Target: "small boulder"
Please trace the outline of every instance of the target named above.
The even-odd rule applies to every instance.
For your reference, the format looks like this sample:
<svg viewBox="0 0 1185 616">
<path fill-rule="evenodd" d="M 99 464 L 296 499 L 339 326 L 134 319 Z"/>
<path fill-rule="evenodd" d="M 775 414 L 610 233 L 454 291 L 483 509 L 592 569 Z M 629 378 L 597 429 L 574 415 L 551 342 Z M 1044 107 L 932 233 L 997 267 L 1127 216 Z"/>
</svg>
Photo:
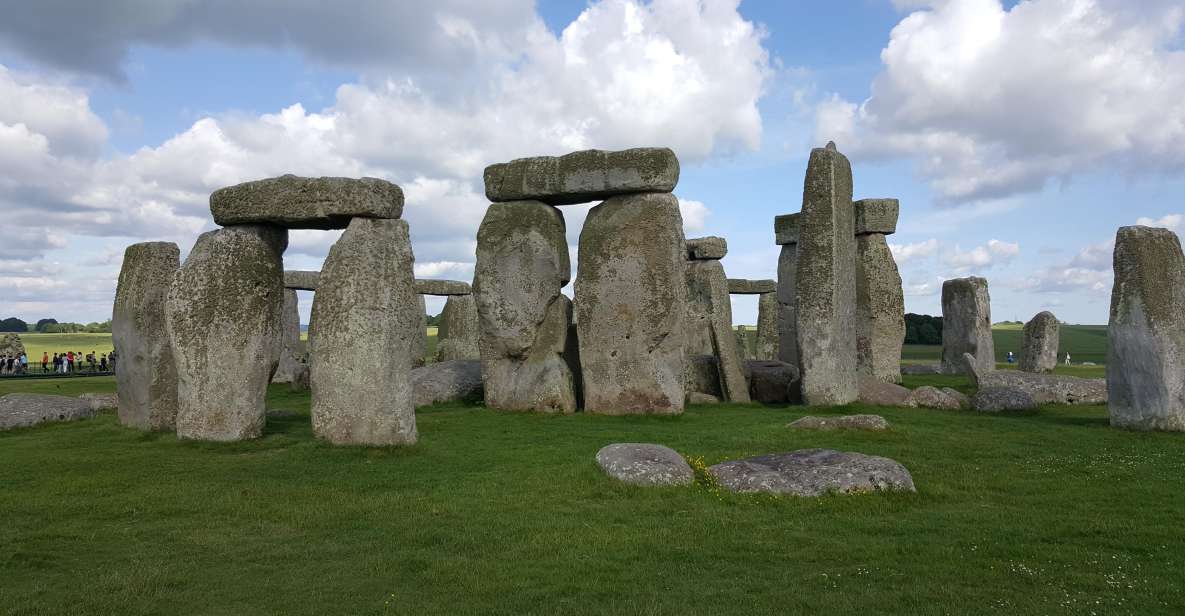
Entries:
<svg viewBox="0 0 1185 616">
<path fill-rule="evenodd" d="M 796 403 L 801 401 L 799 372 L 793 365 L 784 362 L 771 360 L 751 360 L 745 362 L 747 375 L 749 379 L 749 393 L 752 401 L 767 404 L 783 404 Z"/>
<path fill-rule="evenodd" d="M 841 429 L 855 429 L 881 431 L 889 429 L 889 424 L 882 416 L 867 414 L 859 414 L 834 417 L 806 416 L 787 424 L 787 427 L 796 429 L 817 430 L 827 431 Z"/>
<path fill-rule="evenodd" d="M 78 396 L 78 398 L 87 402 L 91 407 L 95 411 L 118 408 L 119 399 L 117 393 L 83 393 Z"/>
<path fill-rule="evenodd" d="M 972 407 L 978 412 L 988 412 L 1017 411 L 1034 409 L 1037 405 L 1032 396 L 1023 390 L 1015 388 L 1000 386 L 993 386 L 980 389 L 972 400 Z"/>
<path fill-rule="evenodd" d="M 966 409 L 971 407 L 971 400 L 969 396 L 959 391 L 949 387 L 944 387 L 939 390 L 957 400 L 958 400 L 962 409 Z"/>
<path fill-rule="evenodd" d="M 899 463 L 888 458 L 826 449 L 805 449 L 787 453 L 777 453 L 726 462 L 709 467 L 709 471 L 722 486 L 734 492 L 751 493 L 759 492 L 814 497 L 830 494 L 851 494 L 881 491 L 916 491 L 909 471 Z"/>
<path fill-rule="evenodd" d="M 859 385 L 859 402 L 866 404 L 878 406 L 890 406 L 897 407 L 910 406 L 909 401 L 911 391 L 903 386 L 878 380 L 870 377 L 861 377 Z"/>
<path fill-rule="evenodd" d="M 605 446 L 596 453 L 596 461 L 605 473 L 614 478 L 631 485 L 646 486 L 688 485 L 694 481 L 694 474 L 690 466 L 679 453 L 668 447 L 655 444 L 631 443 L 618 443 Z"/>
<path fill-rule="evenodd" d="M 908 406 L 922 407 L 946 410 L 960 410 L 962 405 L 960 400 L 932 386 L 923 386 L 913 390 L 909 397 Z"/>
<path fill-rule="evenodd" d="M 0 430 L 32 426 L 48 422 L 69 421 L 93 417 L 96 411 L 92 403 L 81 398 L 53 395 L 21 393 L 13 393 L 0 397 Z"/>
<path fill-rule="evenodd" d="M 720 399 L 713 395 L 692 391 L 687 394 L 686 403 L 690 405 L 692 404 L 699 405 L 716 404 L 720 403 Z"/>
<path fill-rule="evenodd" d="M 480 360 L 453 360 L 432 363 L 412 370 L 412 378 L 414 405 L 418 407 L 445 402 L 478 401 L 483 397 L 482 369 Z"/>
</svg>

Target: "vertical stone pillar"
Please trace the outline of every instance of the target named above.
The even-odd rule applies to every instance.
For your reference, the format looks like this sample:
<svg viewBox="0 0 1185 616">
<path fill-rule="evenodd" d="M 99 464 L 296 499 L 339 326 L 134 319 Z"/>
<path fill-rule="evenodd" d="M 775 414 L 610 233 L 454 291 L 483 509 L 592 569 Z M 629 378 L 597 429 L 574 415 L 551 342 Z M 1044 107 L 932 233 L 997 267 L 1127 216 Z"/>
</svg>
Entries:
<svg viewBox="0 0 1185 616">
<path fill-rule="evenodd" d="M 453 295 L 448 297 L 442 312 L 437 337 L 437 361 L 445 361 L 463 359 L 480 359 L 478 315 L 475 301 L 471 295 Z"/>
<path fill-rule="evenodd" d="M 571 270 L 563 217 L 557 208 L 538 201 L 509 201 L 490 204 L 478 232 L 473 294 L 477 309 L 486 407 L 494 409 L 574 413 L 578 407 L 572 371 L 564 357 L 572 314 L 572 303 L 560 290 L 570 279 Z"/>
<path fill-rule="evenodd" d="M 413 271 L 414 259 L 406 221 L 398 219 L 354 218 L 330 251 L 323 266 L 312 309 L 311 324 L 317 335 L 311 340 L 310 382 L 312 391 L 311 411 L 314 435 L 337 444 L 399 445 L 416 443 L 417 437 L 411 377 L 415 340 L 422 339 L 420 297 L 416 292 Z"/>
<path fill-rule="evenodd" d="M 761 293 L 758 299 L 758 314 L 756 338 L 756 351 L 755 355 L 757 360 L 778 360 L 779 337 L 778 322 L 779 305 L 777 299 L 777 293 Z"/>
<path fill-rule="evenodd" d="M 903 288 L 900 274 L 885 236 L 894 233 L 899 213 L 898 199 L 866 199 L 854 202 L 856 244 L 857 356 L 858 375 L 879 381 L 893 383 L 901 383 L 900 361 L 905 332 Z"/>
<path fill-rule="evenodd" d="M 119 360 L 115 366 L 119 420 L 124 425 L 145 430 L 174 430 L 177 411 L 177 378 L 176 367 L 166 327 L 166 298 L 174 276 L 180 265 L 179 250 L 176 244 L 163 242 L 148 242 L 130 245 L 125 251 L 115 297 L 111 324 L 113 344 Z"/>
<path fill-rule="evenodd" d="M 265 421 L 267 386 L 277 366 L 280 349 L 280 325 L 283 302 L 282 254 L 287 244 L 287 230 L 267 225 L 236 225 L 202 234 L 174 278 L 166 302 L 166 319 L 171 347 L 176 363 L 178 408 L 176 424 L 178 438 L 218 441 L 237 441 L 261 436 Z"/>
<path fill-rule="evenodd" d="M 280 383 L 291 383 L 302 369 L 304 364 L 305 347 L 300 338 L 300 328 L 297 293 L 295 289 L 285 288 L 283 292 L 283 306 L 281 320 L 281 349 L 278 366 L 271 382 Z"/>
<path fill-rule="evenodd" d="M 781 248 L 778 264 L 778 275 L 776 296 L 777 306 L 778 348 L 776 359 L 799 368 L 797 334 L 797 320 L 795 311 L 796 299 L 797 257 L 799 237 L 799 213 L 775 216 L 775 231 L 776 241 Z"/>
<path fill-rule="evenodd" d="M 588 412 L 607 414 L 681 414 L 684 407 L 684 340 L 687 294 L 683 229 L 677 199 L 667 192 L 613 196 L 590 210 L 580 236 L 578 272 L 575 287 L 585 408 Z"/>
<path fill-rule="evenodd" d="M 810 405 L 841 405 L 857 400 L 858 395 L 855 329 L 856 284 L 855 279 L 856 258 L 850 162 L 829 143 L 826 148 L 812 149 L 804 184 L 803 205 L 800 217 L 795 292 L 795 315 L 797 324 L 798 356 L 804 401 Z"/>
<path fill-rule="evenodd" d="M 995 370 L 995 352 L 991 329 L 990 298 L 987 280 L 978 276 L 944 281 L 942 291 L 943 330 L 942 361 L 941 369 L 944 374 L 965 374 L 967 369 L 963 354 L 967 353 L 975 358 L 975 372 L 982 373 Z"/>
<path fill-rule="evenodd" d="M 417 296 L 419 318 L 418 319 L 418 335 L 414 336 L 410 341 L 411 347 L 410 353 L 412 358 L 413 367 L 421 367 L 426 363 L 427 351 L 427 323 L 426 300 L 422 294 Z"/>
<path fill-rule="evenodd" d="M 737 339 L 733 334 L 729 283 L 719 259 L 725 256 L 727 249 L 723 238 L 697 238 L 687 241 L 686 285 L 687 291 L 684 355 L 708 355 L 715 358 L 723 400 L 742 403 L 750 401 Z"/>
<path fill-rule="evenodd" d="M 1056 316 L 1047 310 L 1039 313 L 1024 326 L 1022 348 L 1018 366 L 1021 371 L 1037 373 L 1052 373 L 1057 363 L 1059 346 L 1060 324 Z"/>
<path fill-rule="evenodd" d="M 1107 366 L 1108 406 L 1111 426 L 1143 430 L 1185 431 L 1185 260 L 1178 236 L 1168 229 L 1130 226 L 1118 230 L 1114 252 L 1114 275 L 1108 332 L 1109 344 Z"/>
</svg>

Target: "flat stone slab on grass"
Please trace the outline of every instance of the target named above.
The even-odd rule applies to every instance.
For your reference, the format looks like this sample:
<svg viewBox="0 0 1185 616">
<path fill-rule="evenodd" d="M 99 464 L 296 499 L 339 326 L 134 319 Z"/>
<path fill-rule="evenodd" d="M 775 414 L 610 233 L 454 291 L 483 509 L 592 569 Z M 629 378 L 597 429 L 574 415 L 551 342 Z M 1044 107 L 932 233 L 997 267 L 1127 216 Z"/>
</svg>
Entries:
<svg viewBox="0 0 1185 616">
<path fill-rule="evenodd" d="M 469 401 L 480 401 L 483 396 L 482 368 L 480 360 L 451 360 L 431 363 L 411 371 L 414 405 L 418 407 L 439 403 Z"/>
<path fill-rule="evenodd" d="M 1006 387 L 1024 391 L 1038 404 L 1064 404 L 1095 405 L 1108 404 L 1108 389 L 1106 379 L 1095 379 L 1061 375 L 1032 373 L 1015 370 L 997 370 L 983 371 L 975 367 L 969 373 L 973 383 L 979 388 L 996 387 Z M 965 358 L 969 366 L 974 366 L 969 353 Z"/>
<path fill-rule="evenodd" d="M 415 284 L 416 292 L 422 295 L 445 296 L 462 296 L 472 294 L 472 289 L 470 284 L 462 281 L 426 279 L 416 279 Z"/>
<path fill-rule="evenodd" d="M 832 417 L 812 416 L 806 416 L 787 424 L 787 427 L 796 429 L 819 430 L 855 429 L 881 431 L 889 429 L 890 425 L 884 418 L 878 415 L 863 414 Z"/>
<path fill-rule="evenodd" d="M 316 291 L 319 281 L 320 271 L 292 270 L 285 270 L 283 275 L 284 277 L 284 287 L 290 289 L 310 291 Z"/>
<path fill-rule="evenodd" d="M 710 467 L 709 471 L 722 486 L 734 492 L 786 494 L 808 497 L 816 497 L 828 494 L 855 494 L 882 491 L 916 491 L 911 475 L 903 465 L 889 458 L 827 449 L 805 449 L 787 453 L 777 453 L 720 463 Z"/>
<path fill-rule="evenodd" d="M 912 392 L 907 388 L 896 384 L 880 381 L 867 376 L 862 376 L 859 381 L 859 399 L 861 403 L 879 406 L 901 407 L 910 406 L 910 397 Z"/>
<path fill-rule="evenodd" d="M 247 182 L 217 190 L 210 197 L 210 207 L 215 222 L 222 226 L 265 223 L 291 228 L 316 229 L 344 229 L 354 217 L 390 219 L 400 218 L 404 207 L 404 194 L 399 186 L 378 178 L 306 177 L 284 175 L 279 177 Z"/>
<path fill-rule="evenodd" d="M 679 453 L 668 447 L 655 444 L 633 443 L 617 443 L 608 445 L 599 450 L 596 455 L 596 462 L 609 476 L 631 485 L 648 486 L 686 485 L 693 482 L 694 474 L 690 466 Z"/>
<path fill-rule="evenodd" d="M 0 430 L 32 426 L 48 422 L 69 421 L 93 417 L 96 412 L 96 405 L 85 399 L 64 396 L 22 393 L 13 393 L 0 397 Z"/>
<path fill-rule="evenodd" d="M 1030 410 L 1036 408 L 1037 404 L 1031 395 L 1025 391 L 1017 388 L 1001 386 L 992 386 L 979 389 L 971 401 L 972 408 L 978 412 L 987 412 L 992 413 L 996 412 Z"/>
<path fill-rule="evenodd" d="M 749 279 L 734 279 L 730 278 L 728 281 L 728 289 L 730 294 L 734 294 L 757 295 L 777 292 L 777 281 L 770 279 L 751 280 Z"/>
<path fill-rule="evenodd" d="M 536 200 L 552 205 L 567 205 L 601 200 L 616 195 L 644 192 L 670 193 L 678 182 L 680 167 L 675 153 L 668 148 L 636 148 L 618 151 L 585 150 L 557 157 L 539 157 L 516 159 L 509 162 L 490 165 L 484 171 L 485 190 L 487 198 L 494 202 L 525 200 Z"/>
</svg>

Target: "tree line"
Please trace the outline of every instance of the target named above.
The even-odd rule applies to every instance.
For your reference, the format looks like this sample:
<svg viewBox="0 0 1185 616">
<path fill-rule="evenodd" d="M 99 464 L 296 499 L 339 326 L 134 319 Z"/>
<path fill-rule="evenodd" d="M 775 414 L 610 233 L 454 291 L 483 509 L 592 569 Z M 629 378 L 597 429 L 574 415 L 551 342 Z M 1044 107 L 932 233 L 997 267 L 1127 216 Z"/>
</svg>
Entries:
<svg viewBox="0 0 1185 616">
<path fill-rule="evenodd" d="M 60 322 L 52 318 L 39 319 L 31 328 L 27 322 L 15 317 L 10 317 L 0 320 L 0 332 L 11 332 L 24 333 L 28 332 L 45 333 L 111 333 L 111 321 L 95 322 L 85 324 L 66 322 Z"/>
<path fill-rule="evenodd" d="M 905 314 L 906 332 L 904 344 L 940 345 L 942 341 L 943 322 L 941 317 L 909 313 Z"/>
</svg>

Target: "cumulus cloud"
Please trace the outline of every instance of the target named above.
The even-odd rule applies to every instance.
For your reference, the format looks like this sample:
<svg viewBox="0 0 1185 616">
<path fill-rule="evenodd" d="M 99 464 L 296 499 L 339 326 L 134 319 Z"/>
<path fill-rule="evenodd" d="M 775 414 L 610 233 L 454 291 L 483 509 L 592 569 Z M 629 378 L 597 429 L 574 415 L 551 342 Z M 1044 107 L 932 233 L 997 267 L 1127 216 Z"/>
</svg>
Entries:
<svg viewBox="0 0 1185 616">
<path fill-rule="evenodd" d="M 945 202 L 963 202 L 996 198 L 1041 189 L 1049 180 L 1107 167 L 1131 174 L 1178 172 L 1185 168 L 1185 106 L 1178 104 L 1185 87 L 1185 55 L 1179 44 L 1185 12 L 1179 2 L 1104 0 L 1030 0 L 1005 9 L 999 0 L 898 0 L 900 8 L 918 8 L 896 25 L 882 54 L 883 69 L 871 85 L 871 97 L 859 104 L 834 96 L 820 103 L 816 116 L 817 140 L 835 139 L 856 157 L 901 157 L 915 159 L 919 173 Z"/>
<path fill-rule="evenodd" d="M 935 237 L 922 242 L 907 244 L 899 244 L 889 243 L 889 247 L 894 257 L 895 261 L 899 264 L 905 264 L 912 261 L 933 256 L 938 250 L 941 244 Z"/>
<path fill-rule="evenodd" d="M 1020 254 L 1020 247 L 1018 243 L 1011 243 L 992 239 L 985 245 L 976 247 L 968 251 L 963 251 L 957 244 L 953 251 L 943 257 L 943 262 L 961 274 L 969 271 L 986 269 L 996 265 L 1008 262 Z"/>
<path fill-rule="evenodd" d="M 1145 226 L 1166 228 L 1179 233 L 1183 228 L 1182 224 L 1185 218 L 1182 214 L 1169 214 L 1157 219 L 1146 217 L 1141 217 L 1137 219 L 1136 224 Z"/>
<path fill-rule="evenodd" d="M 1031 275 L 1022 279 L 1012 286 L 1019 290 L 1041 293 L 1065 293 L 1085 291 L 1101 295 L 1109 292 L 1112 282 L 1112 255 L 1114 248 L 1114 240 L 1110 240 L 1085 246 L 1071 259 L 1038 269 Z"/>
</svg>

